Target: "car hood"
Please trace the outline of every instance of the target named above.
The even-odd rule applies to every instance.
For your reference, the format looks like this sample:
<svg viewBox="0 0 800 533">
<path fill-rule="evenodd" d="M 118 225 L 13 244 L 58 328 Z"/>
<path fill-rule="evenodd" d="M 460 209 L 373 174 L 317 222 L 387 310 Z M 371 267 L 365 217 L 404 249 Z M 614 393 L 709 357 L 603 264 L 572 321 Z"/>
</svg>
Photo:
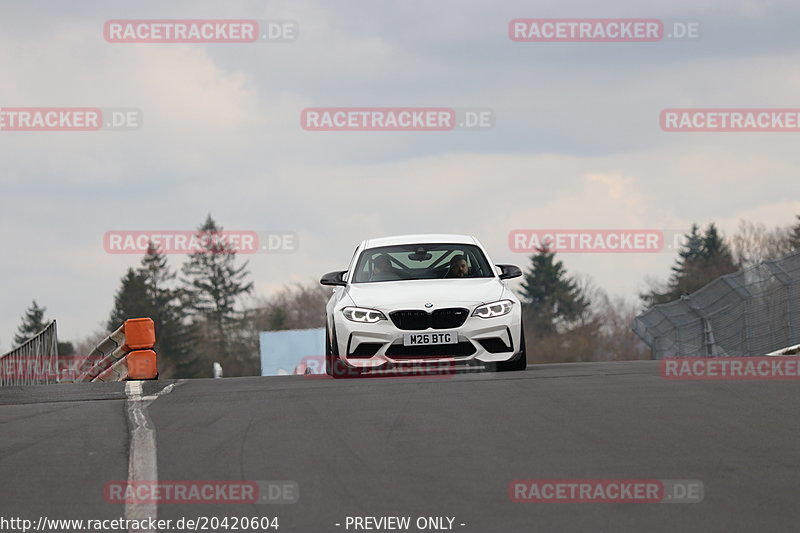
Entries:
<svg viewBox="0 0 800 533">
<path fill-rule="evenodd" d="M 391 311 L 397 309 L 424 309 L 425 303 L 433 303 L 432 309 L 447 307 L 462 306 L 470 308 L 480 304 L 498 300 L 504 295 L 505 286 L 497 278 L 482 278 L 477 279 L 415 280 L 353 284 L 348 287 L 348 294 L 356 306 L 373 308 L 385 311 Z"/>
</svg>

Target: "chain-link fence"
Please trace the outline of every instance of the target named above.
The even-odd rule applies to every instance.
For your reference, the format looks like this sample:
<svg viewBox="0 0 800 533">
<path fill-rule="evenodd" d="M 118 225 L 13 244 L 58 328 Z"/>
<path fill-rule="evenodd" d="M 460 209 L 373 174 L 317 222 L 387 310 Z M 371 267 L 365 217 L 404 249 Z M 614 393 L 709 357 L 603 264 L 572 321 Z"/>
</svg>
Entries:
<svg viewBox="0 0 800 533">
<path fill-rule="evenodd" d="M 0 356 L 0 386 L 19 385 L 42 383 L 55 383 L 60 379 L 57 372 L 58 364 L 58 347 L 56 323 L 55 319 L 44 329 L 21 345 L 7 353 Z"/>
<path fill-rule="evenodd" d="M 696 292 L 673 302 L 655 306 L 634 319 L 633 329 L 651 348 L 654 359 L 687 356 L 749 356 L 760 355 L 800 343 L 800 250 L 776 261 L 769 261 L 742 271 L 720 277 Z"/>
</svg>

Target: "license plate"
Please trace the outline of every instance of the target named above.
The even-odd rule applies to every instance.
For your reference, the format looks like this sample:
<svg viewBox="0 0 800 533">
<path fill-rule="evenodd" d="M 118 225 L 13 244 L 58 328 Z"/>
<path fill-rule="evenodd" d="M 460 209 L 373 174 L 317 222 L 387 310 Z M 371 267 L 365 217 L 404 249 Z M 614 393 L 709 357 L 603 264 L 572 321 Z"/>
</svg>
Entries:
<svg viewBox="0 0 800 533">
<path fill-rule="evenodd" d="M 430 345 L 453 344 L 457 344 L 458 340 L 457 339 L 458 336 L 456 332 L 443 332 L 441 333 L 430 333 L 408 334 L 404 334 L 404 345 L 407 346 Z"/>
</svg>

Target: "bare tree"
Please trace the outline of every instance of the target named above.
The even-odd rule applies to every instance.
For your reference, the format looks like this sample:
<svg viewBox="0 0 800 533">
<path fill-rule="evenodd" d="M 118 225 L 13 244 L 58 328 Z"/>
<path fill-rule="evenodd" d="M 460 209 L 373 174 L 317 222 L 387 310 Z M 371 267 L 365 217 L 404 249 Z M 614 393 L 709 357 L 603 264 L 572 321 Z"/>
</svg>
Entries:
<svg viewBox="0 0 800 533">
<path fill-rule="evenodd" d="M 103 340 L 110 332 L 100 327 L 98 327 L 92 332 L 79 339 L 74 342 L 75 354 L 78 356 L 84 356 L 89 355 L 99 342 Z"/>
<path fill-rule="evenodd" d="M 237 355 L 222 364 L 226 376 L 260 375 L 259 339 L 260 332 L 265 331 L 318 328 L 325 326 L 325 307 L 331 293 L 330 288 L 322 286 L 314 279 L 306 284 L 299 283 L 285 286 L 272 296 L 254 298 L 228 330 L 228 341 L 232 352 Z M 213 343 L 204 341 L 204 336 L 209 333 L 204 321 L 200 320 L 195 323 L 196 328 L 195 335 L 199 338 L 194 354 L 200 362 L 201 371 L 198 377 L 212 377 L 213 363 L 219 359 Z"/>
<path fill-rule="evenodd" d="M 649 348 L 632 330 L 632 321 L 641 310 L 640 306 L 621 297 L 611 297 L 603 291 L 595 297 L 594 311 L 601 325 L 600 332 L 595 360 L 628 360 L 651 359 L 651 354 Z"/>
<path fill-rule="evenodd" d="M 741 220 L 739 224 L 737 233 L 731 238 L 731 246 L 735 261 L 743 268 L 755 265 L 763 261 L 776 259 L 793 251 L 792 230 L 791 226 L 779 226 L 769 230 L 764 224 Z"/>
<path fill-rule="evenodd" d="M 312 281 L 307 284 L 296 283 L 290 286 L 286 286 L 271 297 L 259 299 L 257 307 L 253 311 L 252 317 L 255 325 L 261 331 L 318 328 L 325 326 L 325 308 L 331 293 L 331 288 L 320 285 L 317 281 Z"/>
<path fill-rule="evenodd" d="M 647 346 L 636 336 L 631 327 L 633 319 L 640 310 L 639 306 L 620 297 L 611 297 L 603 290 L 587 275 L 577 274 L 574 278 L 575 284 L 590 304 L 570 328 L 537 338 L 532 336 L 526 337 L 528 361 L 534 363 L 600 361 L 650 359 L 650 352 Z"/>
</svg>

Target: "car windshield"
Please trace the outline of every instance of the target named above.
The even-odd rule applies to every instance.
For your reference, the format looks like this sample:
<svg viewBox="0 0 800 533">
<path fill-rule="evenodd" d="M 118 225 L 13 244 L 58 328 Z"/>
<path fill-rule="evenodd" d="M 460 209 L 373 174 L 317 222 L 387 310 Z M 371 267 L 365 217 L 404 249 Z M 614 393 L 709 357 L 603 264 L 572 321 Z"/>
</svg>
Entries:
<svg viewBox="0 0 800 533">
<path fill-rule="evenodd" d="M 360 283 L 407 280 L 433 279 L 494 278 L 494 273 L 481 249 L 474 245 L 460 244 L 408 244 L 365 249 L 359 257 L 355 270 L 353 282 Z"/>
</svg>

